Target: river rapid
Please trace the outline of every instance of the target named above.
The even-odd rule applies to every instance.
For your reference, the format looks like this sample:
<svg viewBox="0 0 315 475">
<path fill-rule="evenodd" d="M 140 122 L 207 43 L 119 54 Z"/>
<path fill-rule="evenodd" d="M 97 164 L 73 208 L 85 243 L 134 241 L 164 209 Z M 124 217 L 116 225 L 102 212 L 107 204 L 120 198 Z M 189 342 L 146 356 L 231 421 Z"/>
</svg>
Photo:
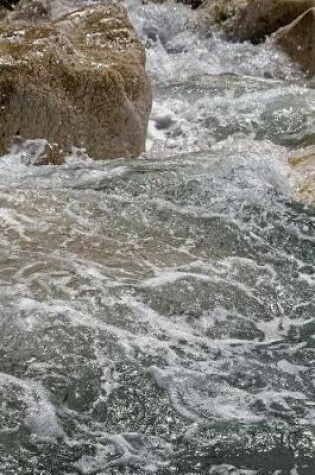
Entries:
<svg viewBox="0 0 315 475">
<path fill-rule="evenodd" d="M 139 160 L 93 161 L 76 149 L 63 166 L 37 166 L 33 164 L 44 143 L 38 140 L 16 145 L 0 161 L 0 475 L 148 475 L 315 475 L 314 328 L 315 210 L 293 201 L 294 179 L 286 163 L 289 150 L 315 143 L 315 88 L 286 57 L 270 45 L 228 44 L 217 33 L 196 26 L 195 13 L 181 4 L 145 5 L 133 0 L 126 3 L 131 19 L 147 47 L 147 68 L 153 82 L 154 100 L 146 152 Z M 55 11 L 66 11 L 71 3 L 59 0 Z"/>
</svg>

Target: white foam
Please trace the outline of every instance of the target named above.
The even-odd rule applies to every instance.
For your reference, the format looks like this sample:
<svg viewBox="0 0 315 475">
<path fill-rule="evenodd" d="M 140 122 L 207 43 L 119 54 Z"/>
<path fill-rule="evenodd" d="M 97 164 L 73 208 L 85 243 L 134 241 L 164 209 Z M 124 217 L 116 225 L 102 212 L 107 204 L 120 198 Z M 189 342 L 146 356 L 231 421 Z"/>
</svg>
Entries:
<svg viewBox="0 0 315 475">
<path fill-rule="evenodd" d="M 55 409 L 53 405 L 49 399 L 49 395 L 40 383 L 35 382 L 28 380 L 23 380 L 7 374 L 0 373 L 0 387 L 14 388 L 15 387 L 19 388 L 24 394 L 23 401 L 26 405 L 25 417 L 24 421 L 27 427 L 31 430 L 32 434 L 40 440 L 45 441 L 56 442 L 57 438 L 63 437 L 63 431 L 61 426 L 58 421 Z"/>
</svg>

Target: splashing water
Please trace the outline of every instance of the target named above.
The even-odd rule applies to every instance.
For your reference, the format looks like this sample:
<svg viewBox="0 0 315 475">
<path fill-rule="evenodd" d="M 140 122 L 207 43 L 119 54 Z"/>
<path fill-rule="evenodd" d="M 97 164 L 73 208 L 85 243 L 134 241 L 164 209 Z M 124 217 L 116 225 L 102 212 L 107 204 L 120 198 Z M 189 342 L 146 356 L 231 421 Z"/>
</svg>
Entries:
<svg viewBox="0 0 315 475">
<path fill-rule="evenodd" d="M 147 47 L 148 70 L 154 84 L 154 104 L 149 128 L 147 153 L 138 160 L 93 161 L 75 152 L 62 167 L 31 165 L 44 143 L 34 140 L 18 146 L 0 160 L 0 328 L 0 474 L 44 475 L 109 474 L 313 475 L 315 471 L 314 334 L 315 323 L 314 278 L 314 210 L 293 202 L 286 157 L 290 148 L 312 144 L 315 131 L 315 92 L 311 85 L 284 55 L 269 45 L 229 44 L 216 33 L 198 29 L 196 14 L 183 5 L 171 3 L 142 5 L 135 0 L 126 3 L 131 18 Z M 55 2 L 56 15 L 71 8 L 71 2 Z"/>
</svg>

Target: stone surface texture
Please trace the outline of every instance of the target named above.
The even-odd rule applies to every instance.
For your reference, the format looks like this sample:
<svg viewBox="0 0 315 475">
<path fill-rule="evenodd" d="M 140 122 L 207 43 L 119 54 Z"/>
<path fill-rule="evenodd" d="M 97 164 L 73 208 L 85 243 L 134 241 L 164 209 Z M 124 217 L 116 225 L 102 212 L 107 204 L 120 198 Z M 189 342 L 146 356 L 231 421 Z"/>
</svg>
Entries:
<svg viewBox="0 0 315 475">
<path fill-rule="evenodd" d="M 145 71 L 145 51 L 128 19 L 125 9 L 117 4 L 91 6 L 78 10 L 53 21 L 27 22 L 25 18 L 10 22 L 4 20 L 0 24 L 0 153 L 4 153 L 8 148 L 13 137 L 19 136 L 25 139 L 44 139 L 68 153 L 72 147 L 84 148 L 91 157 L 97 159 L 123 157 L 136 157 L 144 150 L 147 126 L 151 105 L 151 86 Z"/>
<path fill-rule="evenodd" d="M 291 23 L 282 29 L 278 30 L 273 37 L 274 41 L 295 61 L 296 61 L 307 74 L 311 76 L 315 75 L 315 8 L 312 8 L 304 13 Z"/>
<path fill-rule="evenodd" d="M 292 168 L 295 180 L 295 199 L 300 202 L 308 205 L 315 206 L 315 147 L 314 145 L 291 153 L 289 157 L 289 163 Z"/>
</svg>

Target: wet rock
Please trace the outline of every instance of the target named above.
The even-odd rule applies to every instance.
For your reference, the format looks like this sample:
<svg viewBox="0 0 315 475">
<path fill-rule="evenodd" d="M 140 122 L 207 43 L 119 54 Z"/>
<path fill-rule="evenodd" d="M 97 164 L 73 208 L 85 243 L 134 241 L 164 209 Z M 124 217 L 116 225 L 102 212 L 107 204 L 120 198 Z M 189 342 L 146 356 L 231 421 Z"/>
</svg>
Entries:
<svg viewBox="0 0 315 475">
<path fill-rule="evenodd" d="M 202 14 L 210 24 L 217 24 L 221 26 L 228 37 L 236 41 L 250 41 L 253 43 L 258 43 L 265 40 L 266 37 L 294 20 L 300 15 L 310 8 L 315 7 L 315 0 L 205 0 L 201 8 Z"/>
<path fill-rule="evenodd" d="M 300 202 L 309 205 L 315 206 L 315 146 L 311 146 L 291 153 L 289 157 L 289 163 L 292 168 L 293 174 L 294 175 L 295 199 Z"/>
<path fill-rule="evenodd" d="M 0 19 L 9 22 L 17 21 L 36 22 L 49 19 L 51 12 L 51 2 L 48 0 L 21 0 L 18 4 L 17 1 L 15 7 L 10 9 L 2 9 L 2 16 L 0 10 Z"/>
<path fill-rule="evenodd" d="M 199 8 L 202 3 L 202 0 L 180 0 L 180 2 L 191 7 L 193 9 Z"/>
<path fill-rule="evenodd" d="M 258 43 L 265 40 L 266 37 L 294 20 L 303 13 L 310 8 L 315 7 L 315 0 L 252 0 L 246 2 L 246 5 L 239 8 L 234 18 L 230 33 L 233 39 L 240 41 L 250 41 L 253 43 Z"/>
<path fill-rule="evenodd" d="M 220 25 L 224 30 L 228 31 L 232 28 L 231 20 L 236 16 L 240 9 L 246 6 L 249 0 L 204 0 L 201 7 L 201 16 L 205 19 L 207 23 Z"/>
<path fill-rule="evenodd" d="M 10 12 L 11 14 L 14 10 L 19 1 L 20 0 L 0 0 L 0 21 L 5 20 L 8 18 Z"/>
<path fill-rule="evenodd" d="M 17 3 L 20 1 L 18 0 L 0 0 L 0 7 L 3 7 L 12 10 Z"/>
<path fill-rule="evenodd" d="M 164 114 L 160 115 L 156 115 L 153 119 L 155 123 L 156 128 L 159 130 L 163 130 L 167 129 L 171 126 L 174 121 L 171 116 L 170 114 Z"/>
<path fill-rule="evenodd" d="M 65 161 L 65 156 L 63 152 L 57 145 L 53 144 L 49 144 L 47 143 L 44 149 L 44 150 L 33 164 L 37 166 L 40 165 L 62 165 Z"/>
<path fill-rule="evenodd" d="M 10 149 L 10 153 L 20 156 L 22 162 L 26 165 L 62 165 L 66 161 L 67 156 L 63 150 L 59 148 L 57 144 L 49 144 L 45 139 L 35 140 L 25 140 L 18 136 L 12 138 Z M 87 158 L 82 155 L 82 159 Z"/>
<path fill-rule="evenodd" d="M 199 7 L 202 4 L 203 0 L 174 0 L 178 3 L 181 3 L 185 5 L 189 6 L 193 9 L 195 9 Z M 143 5 L 147 5 L 148 3 L 152 3 L 161 4 L 165 2 L 167 0 L 141 0 L 141 2 Z"/>
<path fill-rule="evenodd" d="M 78 10 L 55 21 L 26 26 L 25 22 L 0 22 L 0 153 L 4 153 L 14 135 L 27 139 L 44 139 L 68 153 L 72 147 L 84 148 L 91 157 L 98 159 L 121 157 L 137 157 L 144 149 L 147 124 L 151 106 L 151 86 L 145 71 L 145 53 L 123 7 L 111 4 L 105 6 L 99 5 Z"/>
<path fill-rule="evenodd" d="M 274 39 L 291 58 L 298 63 L 307 74 L 311 75 L 315 75 L 315 8 L 312 8 L 300 16 L 294 21 L 285 27 L 281 29 L 274 35 Z"/>
</svg>

